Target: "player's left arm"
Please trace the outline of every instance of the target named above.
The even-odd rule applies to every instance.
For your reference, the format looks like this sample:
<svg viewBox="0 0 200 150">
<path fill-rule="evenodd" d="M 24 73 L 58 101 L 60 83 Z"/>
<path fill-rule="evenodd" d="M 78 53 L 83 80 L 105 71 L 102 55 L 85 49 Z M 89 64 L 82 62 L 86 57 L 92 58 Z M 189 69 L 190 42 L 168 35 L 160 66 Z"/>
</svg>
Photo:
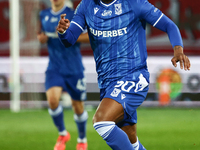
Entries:
<svg viewBox="0 0 200 150">
<path fill-rule="evenodd" d="M 173 47 L 174 51 L 174 56 L 171 60 L 174 67 L 177 67 L 177 62 L 181 63 L 180 64 L 180 67 L 181 69 L 190 70 L 190 66 L 191 66 L 189 58 L 184 54 L 183 49 L 183 44 L 180 32 L 176 24 L 170 19 L 165 15 L 163 13 L 163 15 L 154 26 L 159 29 L 167 33 L 170 41 Z"/>
<path fill-rule="evenodd" d="M 189 58 L 183 53 L 183 47 L 181 46 L 174 46 L 174 56 L 171 60 L 172 63 L 174 67 L 177 67 L 177 62 L 181 63 L 180 64 L 180 68 L 182 69 L 184 68 L 186 70 L 190 70 L 190 66 L 191 66 Z"/>
<path fill-rule="evenodd" d="M 144 1 L 139 0 L 138 2 L 137 0 L 138 11 L 135 13 L 138 15 L 140 19 L 144 20 L 153 26 L 167 33 L 171 44 L 174 50 L 174 56 L 171 60 L 173 65 L 176 67 L 178 65 L 175 63 L 180 62 L 180 67 L 181 69 L 190 70 L 190 66 L 191 66 L 189 58 L 184 54 L 183 49 L 183 44 L 181 35 L 179 30 L 176 24 L 164 14 L 157 8 L 148 2 L 148 0 L 142 0 Z"/>
</svg>

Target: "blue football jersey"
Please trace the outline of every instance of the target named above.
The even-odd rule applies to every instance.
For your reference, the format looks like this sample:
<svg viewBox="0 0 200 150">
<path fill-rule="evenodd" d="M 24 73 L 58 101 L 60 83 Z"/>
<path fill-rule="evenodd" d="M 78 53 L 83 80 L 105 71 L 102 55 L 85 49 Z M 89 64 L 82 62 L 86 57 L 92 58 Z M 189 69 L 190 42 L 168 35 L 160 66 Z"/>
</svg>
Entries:
<svg viewBox="0 0 200 150">
<path fill-rule="evenodd" d="M 70 75 L 77 74 L 81 72 L 83 72 L 84 68 L 82 62 L 82 58 L 80 52 L 80 43 L 76 43 L 76 44 L 69 48 L 65 48 L 65 47 L 61 42 L 58 37 L 56 30 L 56 28 L 60 19 L 60 15 L 65 13 L 66 14 L 66 18 L 70 20 L 73 18 L 74 12 L 74 11 L 69 8 L 65 6 L 59 11 L 55 13 L 51 8 L 44 10 L 40 12 L 40 20 L 42 25 L 42 29 L 48 37 L 48 44 L 47 42 L 48 48 L 49 58 L 49 62 L 47 70 L 52 70 L 64 75 Z"/>
<path fill-rule="evenodd" d="M 98 74 L 98 82 L 100 88 L 104 88 L 108 86 L 110 82 L 118 80 L 120 78 L 126 77 L 132 79 L 136 78 L 142 72 L 146 72 L 148 75 L 148 71 L 146 61 L 147 57 L 146 42 L 145 28 L 146 22 L 150 23 L 151 25 L 155 26 L 162 16 L 162 12 L 156 8 L 146 0 L 114 0 L 108 4 L 103 3 L 101 0 L 82 0 L 75 12 L 75 15 L 71 23 L 74 23 L 82 29 L 87 25 L 89 35 L 92 49 L 93 49 L 94 56 L 96 63 L 96 70 Z"/>
</svg>

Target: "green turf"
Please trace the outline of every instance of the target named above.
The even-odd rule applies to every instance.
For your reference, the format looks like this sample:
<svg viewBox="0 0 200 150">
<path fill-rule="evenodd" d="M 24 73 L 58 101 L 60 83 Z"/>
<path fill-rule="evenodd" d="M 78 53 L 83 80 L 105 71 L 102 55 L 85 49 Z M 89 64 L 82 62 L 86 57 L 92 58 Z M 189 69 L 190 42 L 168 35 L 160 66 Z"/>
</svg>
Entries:
<svg viewBox="0 0 200 150">
<path fill-rule="evenodd" d="M 180 109 L 158 108 L 152 109 L 139 108 L 138 111 L 138 136 L 140 140 L 147 149 L 148 150 L 200 150 L 200 110 L 196 109 Z M 48 110 L 35 110 L 29 111 L 23 110 L 19 113 L 13 113 L 8 110 L 0 110 L 0 150 L 52 150 L 56 140 L 57 136 L 57 132 L 47 111 Z M 92 117 L 95 111 L 89 111 L 89 118 L 87 126 L 87 134 L 89 147 L 88 150 L 108 150 L 110 149 L 102 139 L 96 132 L 93 128 L 92 123 Z M 71 141 L 67 145 L 67 150 L 75 150 L 76 141 L 77 135 L 76 130 L 76 126 L 73 120 L 73 112 L 70 110 L 65 110 L 65 118 L 66 126 L 67 130 L 71 133 Z"/>
</svg>

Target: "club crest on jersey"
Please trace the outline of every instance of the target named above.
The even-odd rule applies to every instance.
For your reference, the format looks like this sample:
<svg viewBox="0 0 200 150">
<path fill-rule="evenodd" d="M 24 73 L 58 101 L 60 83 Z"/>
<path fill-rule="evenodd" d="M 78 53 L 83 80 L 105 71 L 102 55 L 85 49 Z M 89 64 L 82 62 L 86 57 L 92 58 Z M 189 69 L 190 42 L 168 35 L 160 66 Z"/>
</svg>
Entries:
<svg viewBox="0 0 200 150">
<path fill-rule="evenodd" d="M 99 8 L 97 7 L 95 7 L 94 10 L 94 14 L 96 14 L 98 12 Z"/>
<path fill-rule="evenodd" d="M 120 89 L 115 88 L 110 95 L 114 97 L 117 97 L 121 91 Z"/>
<path fill-rule="evenodd" d="M 122 14 L 122 10 L 121 3 L 117 4 L 115 4 L 115 14 L 118 15 Z"/>
</svg>

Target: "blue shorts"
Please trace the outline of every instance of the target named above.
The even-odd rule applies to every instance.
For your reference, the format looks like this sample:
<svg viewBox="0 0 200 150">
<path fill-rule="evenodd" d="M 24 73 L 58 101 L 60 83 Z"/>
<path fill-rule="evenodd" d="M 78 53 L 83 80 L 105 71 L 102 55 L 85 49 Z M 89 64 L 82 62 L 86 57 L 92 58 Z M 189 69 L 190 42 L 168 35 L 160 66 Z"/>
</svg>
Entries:
<svg viewBox="0 0 200 150">
<path fill-rule="evenodd" d="M 139 77 L 134 80 L 132 79 L 128 79 L 125 77 L 120 80 L 113 82 L 105 89 L 101 89 L 100 93 L 100 97 L 101 101 L 103 98 L 110 98 L 116 101 L 122 105 L 124 110 L 124 117 L 123 121 L 122 121 L 117 124 L 120 128 L 121 127 L 128 125 L 131 125 L 137 123 L 137 114 L 136 109 L 142 104 L 145 99 L 148 92 L 149 86 L 148 79 L 148 75 L 143 76 L 143 74 L 140 74 Z"/>
<path fill-rule="evenodd" d="M 69 93 L 73 100 L 82 100 L 80 101 L 86 100 L 86 83 L 84 75 L 84 73 L 82 73 L 75 75 L 62 75 L 59 73 L 54 71 L 48 70 L 44 73 L 46 74 L 45 83 L 45 87 L 46 91 L 50 88 L 56 86 L 62 87 L 63 89 L 63 91 L 65 91 Z"/>
</svg>

